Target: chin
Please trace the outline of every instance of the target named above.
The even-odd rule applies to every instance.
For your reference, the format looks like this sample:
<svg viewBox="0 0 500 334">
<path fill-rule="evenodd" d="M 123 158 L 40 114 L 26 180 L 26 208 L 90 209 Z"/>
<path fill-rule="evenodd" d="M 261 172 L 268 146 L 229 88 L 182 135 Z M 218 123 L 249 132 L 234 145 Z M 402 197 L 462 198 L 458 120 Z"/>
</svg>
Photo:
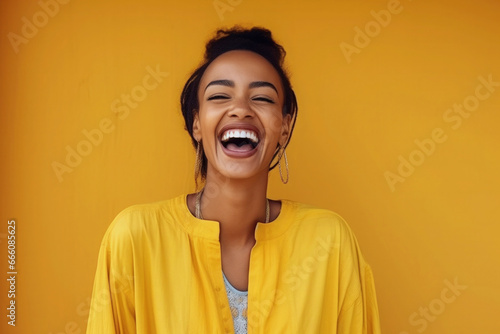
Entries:
<svg viewBox="0 0 500 334">
<path fill-rule="evenodd" d="M 252 166 L 247 162 L 229 162 L 220 162 L 218 167 L 211 166 L 214 170 L 219 174 L 228 179 L 240 180 L 249 179 L 253 179 L 264 174 L 267 175 L 268 167 L 256 166 Z"/>
</svg>

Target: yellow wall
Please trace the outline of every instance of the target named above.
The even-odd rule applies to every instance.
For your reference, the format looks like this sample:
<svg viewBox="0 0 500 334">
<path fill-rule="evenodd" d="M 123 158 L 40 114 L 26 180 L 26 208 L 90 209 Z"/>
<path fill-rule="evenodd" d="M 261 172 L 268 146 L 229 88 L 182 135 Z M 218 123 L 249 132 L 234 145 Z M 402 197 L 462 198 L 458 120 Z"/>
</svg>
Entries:
<svg viewBox="0 0 500 334">
<path fill-rule="evenodd" d="M 287 186 L 281 185 L 277 172 L 271 172 L 269 196 L 312 203 L 338 212 L 350 223 L 375 274 L 383 332 L 397 334 L 432 333 L 499 333 L 499 249 L 500 183 L 499 130 L 500 85 L 500 3 L 494 0 L 460 1 L 401 0 L 383 1 L 316 1 L 218 0 L 219 14 L 211 1 L 121 1 L 1 1 L 1 97 L 1 268 L 6 273 L 7 221 L 15 217 L 17 228 L 16 328 L 6 325 L 7 285 L 1 280 L 1 333 L 84 333 L 99 243 L 113 216 L 129 205 L 165 199 L 193 190 L 194 151 L 183 128 L 178 101 L 183 82 L 201 59 L 204 43 L 217 27 L 238 23 L 268 26 L 288 51 L 288 62 L 300 107 L 297 126 L 288 151 L 291 180 Z M 81 160 L 67 156 L 67 149 L 83 151 Z M 121 94 L 135 95 L 128 108 Z M 85 129 L 94 135 L 94 145 L 86 141 Z M 148 71 L 160 71 L 156 81 L 148 78 Z M 54 164 L 63 169 L 59 179 L 54 170 Z M 491 79 L 495 83 L 487 87 L 482 82 Z M 464 104 L 462 117 L 455 110 Z M 368 28 L 368 38 L 360 35 Z"/>
</svg>

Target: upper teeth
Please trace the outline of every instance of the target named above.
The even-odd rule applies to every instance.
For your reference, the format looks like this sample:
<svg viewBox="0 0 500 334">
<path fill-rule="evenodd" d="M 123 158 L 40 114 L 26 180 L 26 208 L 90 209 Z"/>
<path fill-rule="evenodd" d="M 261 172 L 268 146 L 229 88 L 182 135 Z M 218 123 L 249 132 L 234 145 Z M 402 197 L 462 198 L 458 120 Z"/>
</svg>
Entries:
<svg viewBox="0 0 500 334">
<path fill-rule="evenodd" d="M 248 130 L 227 130 L 223 135 L 221 141 L 226 141 L 230 138 L 247 138 L 256 143 L 258 143 L 258 139 L 257 135 L 254 131 Z"/>
</svg>

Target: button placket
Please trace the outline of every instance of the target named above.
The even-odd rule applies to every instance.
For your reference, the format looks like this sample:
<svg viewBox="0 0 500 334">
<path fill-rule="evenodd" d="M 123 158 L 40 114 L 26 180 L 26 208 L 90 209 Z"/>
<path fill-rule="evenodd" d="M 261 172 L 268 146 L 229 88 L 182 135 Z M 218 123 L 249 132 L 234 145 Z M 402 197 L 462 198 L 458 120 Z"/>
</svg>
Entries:
<svg viewBox="0 0 500 334">
<path fill-rule="evenodd" d="M 231 315 L 226 292 L 222 275 L 222 266 L 221 257 L 220 244 L 218 240 L 214 246 L 214 252 L 213 256 L 210 256 L 211 261 L 209 265 L 210 276 L 212 280 L 213 285 L 217 299 L 221 318 L 222 321 L 221 328 L 225 333 L 233 334 L 233 330 L 232 317 Z"/>
</svg>

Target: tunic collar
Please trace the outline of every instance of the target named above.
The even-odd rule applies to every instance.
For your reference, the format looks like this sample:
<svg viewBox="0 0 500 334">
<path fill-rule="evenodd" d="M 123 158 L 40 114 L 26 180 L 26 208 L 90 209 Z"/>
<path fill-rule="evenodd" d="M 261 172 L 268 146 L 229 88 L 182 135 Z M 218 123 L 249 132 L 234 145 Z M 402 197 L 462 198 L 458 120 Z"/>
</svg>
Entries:
<svg viewBox="0 0 500 334">
<path fill-rule="evenodd" d="M 194 236 L 219 242 L 219 233 L 220 223 L 216 221 L 196 218 L 190 211 L 187 205 L 187 194 L 183 194 L 174 199 L 174 205 L 180 212 L 180 216 L 185 218 L 181 222 L 189 233 Z M 281 211 L 276 219 L 268 223 L 257 223 L 255 234 L 256 241 L 260 241 L 269 240 L 280 236 L 286 231 L 293 222 L 292 218 L 295 207 L 295 202 L 284 199 L 281 202 Z"/>
</svg>

